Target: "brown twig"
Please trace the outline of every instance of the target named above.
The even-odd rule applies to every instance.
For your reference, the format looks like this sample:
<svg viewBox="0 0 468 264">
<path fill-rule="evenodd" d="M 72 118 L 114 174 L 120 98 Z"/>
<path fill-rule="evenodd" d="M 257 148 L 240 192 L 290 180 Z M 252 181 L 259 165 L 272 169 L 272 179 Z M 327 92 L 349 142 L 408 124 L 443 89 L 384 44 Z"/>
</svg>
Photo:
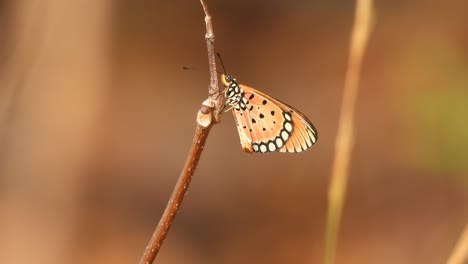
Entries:
<svg viewBox="0 0 468 264">
<path fill-rule="evenodd" d="M 207 47 L 210 72 L 210 84 L 208 90 L 208 98 L 202 104 L 197 116 L 197 124 L 194 139 L 186 161 L 169 201 L 161 218 L 140 260 L 139 264 L 149 264 L 153 262 L 161 247 L 186 193 L 204 147 L 206 139 L 213 124 L 219 121 L 218 115 L 223 99 L 219 92 L 216 65 L 216 61 L 214 45 L 214 36 L 211 18 L 206 5 L 203 0 L 199 0 L 202 6 L 205 14 L 206 32 L 205 36 Z"/>
<path fill-rule="evenodd" d="M 328 207 L 325 246 L 324 258 L 323 263 L 328 264 L 334 263 L 336 244 L 347 185 L 349 164 L 351 159 L 351 153 L 353 145 L 353 131 L 354 115 L 357 96 L 360 72 L 363 55 L 371 32 L 373 15 L 372 10 L 372 0 L 357 0 L 355 12 L 355 21 L 351 38 L 349 59 L 347 70 L 339 123 L 335 144 L 335 154 L 328 196 L 329 203 Z"/>
</svg>

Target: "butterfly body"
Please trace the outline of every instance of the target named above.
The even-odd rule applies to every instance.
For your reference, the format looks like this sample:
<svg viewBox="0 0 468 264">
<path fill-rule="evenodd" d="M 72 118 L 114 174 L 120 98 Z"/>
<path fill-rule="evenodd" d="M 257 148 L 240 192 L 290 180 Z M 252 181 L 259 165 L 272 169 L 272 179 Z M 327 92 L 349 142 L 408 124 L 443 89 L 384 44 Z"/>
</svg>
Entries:
<svg viewBox="0 0 468 264">
<path fill-rule="evenodd" d="M 236 80 L 231 75 L 223 74 L 221 79 L 225 87 L 224 94 L 226 101 L 225 106 L 231 106 L 235 118 L 243 150 L 250 153 L 254 152 L 263 153 L 278 151 L 281 152 L 301 152 L 311 147 L 317 141 L 317 132 L 313 125 L 303 114 L 291 107 L 253 88 L 243 85 L 238 84 Z"/>
</svg>

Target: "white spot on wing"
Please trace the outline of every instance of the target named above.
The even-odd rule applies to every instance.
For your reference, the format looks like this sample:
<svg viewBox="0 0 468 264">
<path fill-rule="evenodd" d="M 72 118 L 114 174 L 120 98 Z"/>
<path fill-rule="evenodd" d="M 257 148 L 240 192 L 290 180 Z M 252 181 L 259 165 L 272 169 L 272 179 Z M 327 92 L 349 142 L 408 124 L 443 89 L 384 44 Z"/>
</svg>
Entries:
<svg viewBox="0 0 468 264">
<path fill-rule="evenodd" d="M 286 120 L 291 121 L 291 114 L 289 113 L 285 113 L 285 115 L 284 115 Z"/>
<path fill-rule="evenodd" d="M 276 145 L 272 142 L 270 142 L 268 146 L 270 152 L 271 151 L 275 151 L 276 149 Z"/>
<path fill-rule="evenodd" d="M 290 132 L 292 131 L 292 124 L 288 122 L 284 124 L 284 126 L 287 131 Z"/>
<path fill-rule="evenodd" d="M 286 142 L 288 140 L 289 136 L 289 135 L 286 131 L 282 131 L 281 134 L 281 136 L 284 142 Z"/>
<path fill-rule="evenodd" d="M 260 151 L 263 153 L 267 151 L 267 149 L 266 145 L 262 144 L 261 146 L 260 144 Z"/>
<path fill-rule="evenodd" d="M 277 138 L 276 140 L 276 144 L 278 148 L 281 148 L 283 145 L 283 140 L 282 142 L 281 138 Z"/>
<path fill-rule="evenodd" d="M 259 148 L 258 150 L 258 145 L 254 144 L 256 145 L 252 145 L 254 151 L 257 152 L 258 152 Z"/>
</svg>

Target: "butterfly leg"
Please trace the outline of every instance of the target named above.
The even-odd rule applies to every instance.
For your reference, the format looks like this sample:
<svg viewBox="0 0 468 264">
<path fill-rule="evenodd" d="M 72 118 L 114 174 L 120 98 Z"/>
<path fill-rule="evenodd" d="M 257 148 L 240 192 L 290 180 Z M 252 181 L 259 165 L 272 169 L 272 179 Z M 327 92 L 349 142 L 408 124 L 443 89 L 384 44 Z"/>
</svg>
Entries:
<svg viewBox="0 0 468 264">
<path fill-rule="evenodd" d="M 220 110 L 220 112 L 226 112 L 230 110 L 235 106 L 233 105 L 231 105 L 227 102 L 226 101 Z M 230 105 L 230 107 L 225 110 L 225 108 L 228 106 L 226 105 Z"/>
<path fill-rule="evenodd" d="M 220 112 L 226 112 L 232 109 L 234 106 L 231 105 L 228 109 L 224 110 L 228 104 L 229 103 L 225 103 L 220 110 Z"/>
<path fill-rule="evenodd" d="M 232 105 L 227 109 L 223 111 L 226 112 L 230 110 L 235 106 Z M 225 104 L 225 106 L 221 109 L 224 109 L 227 104 Z"/>
</svg>

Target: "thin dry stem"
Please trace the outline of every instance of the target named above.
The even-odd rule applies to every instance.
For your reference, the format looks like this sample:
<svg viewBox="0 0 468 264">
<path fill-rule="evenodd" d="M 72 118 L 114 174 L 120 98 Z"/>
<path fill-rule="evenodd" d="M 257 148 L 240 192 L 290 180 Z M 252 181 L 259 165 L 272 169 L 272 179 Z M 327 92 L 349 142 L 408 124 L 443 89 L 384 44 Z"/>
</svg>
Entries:
<svg viewBox="0 0 468 264">
<path fill-rule="evenodd" d="M 211 17 L 206 4 L 203 0 L 199 0 L 202 6 L 205 13 L 206 34 L 205 36 L 207 48 L 209 67 L 210 71 L 210 75 L 209 98 L 214 106 L 213 117 L 214 115 L 215 122 L 219 122 L 219 108 L 220 110 L 223 102 L 222 97 L 223 96 L 219 96 L 220 94 L 218 83 L 217 73 L 216 68 L 216 54 L 214 46 L 215 37 L 212 24 Z"/>
<path fill-rule="evenodd" d="M 169 201 L 161 218 L 140 260 L 139 264 L 149 264 L 153 262 L 160 249 L 169 230 L 174 220 L 189 186 L 192 177 L 196 169 L 208 135 L 211 128 L 214 123 L 213 118 L 217 123 L 219 110 L 223 99 L 219 92 L 216 65 L 216 61 L 214 45 L 214 36 L 211 18 L 206 5 L 203 0 L 200 0 L 202 6 L 205 13 L 206 33 L 205 37 L 206 39 L 210 72 L 210 83 L 208 91 L 208 98 L 202 104 L 197 116 L 197 125 L 193 142 L 187 159 Z"/>
<path fill-rule="evenodd" d="M 323 263 L 328 264 L 334 263 L 336 244 L 339 228 L 348 178 L 348 172 L 353 144 L 353 128 L 355 107 L 358 92 L 359 78 L 363 55 L 366 48 L 372 25 L 372 0 L 358 0 L 355 11 L 355 19 L 350 46 L 350 52 L 345 82 L 343 98 L 337 135 L 335 143 L 335 154 L 328 196 L 329 202 L 328 208 L 324 258 Z"/>
<path fill-rule="evenodd" d="M 465 226 L 463 231 L 457 243 L 452 252 L 450 257 L 446 263 L 447 264 L 461 264 L 468 263 L 468 222 Z"/>
<path fill-rule="evenodd" d="M 205 127 L 197 124 L 193 143 L 186 162 L 169 201 L 156 229 L 151 238 L 140 261 L 141 264 L 149 264 L 153 262 L 161 247 L 181 204 L 189 186 L 192 177 L 197 165 L 210 130 L 211 126 Z"/>
</svg>

